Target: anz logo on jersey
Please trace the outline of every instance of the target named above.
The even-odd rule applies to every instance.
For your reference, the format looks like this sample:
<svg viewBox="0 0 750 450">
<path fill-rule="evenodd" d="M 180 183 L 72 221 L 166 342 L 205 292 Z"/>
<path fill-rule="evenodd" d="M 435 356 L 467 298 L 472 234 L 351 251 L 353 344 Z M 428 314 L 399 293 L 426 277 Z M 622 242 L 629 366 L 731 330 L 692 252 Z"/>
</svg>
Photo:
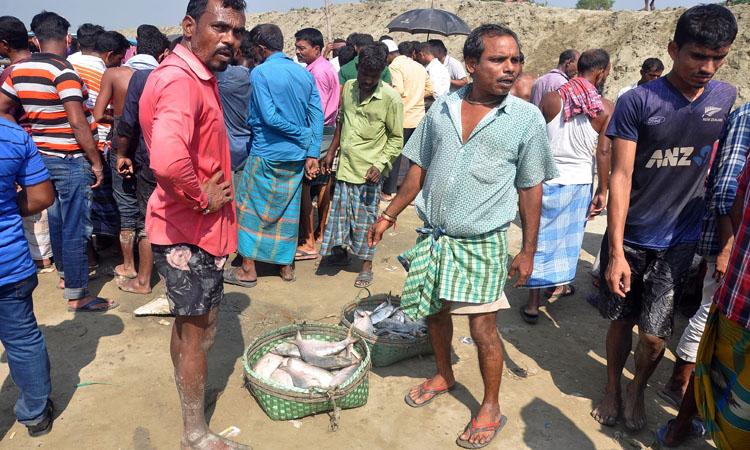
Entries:
<svg viewBox="0 0 750 450">
<path fill-rule="evenodd" d="M 646 164 L 644 168 L 649 169 L 653 167 L 659 168 L 666 167 L 687 167 L 694 163 L 698 166 L 701 166 L 711 154 L 711 146 L 705 146 L 700 151 L 698 155 L 693 155 L 694 151 L 694 147 L 676 147 L 672 149 L 660 150 L 656 150 Z"/>
</svg>

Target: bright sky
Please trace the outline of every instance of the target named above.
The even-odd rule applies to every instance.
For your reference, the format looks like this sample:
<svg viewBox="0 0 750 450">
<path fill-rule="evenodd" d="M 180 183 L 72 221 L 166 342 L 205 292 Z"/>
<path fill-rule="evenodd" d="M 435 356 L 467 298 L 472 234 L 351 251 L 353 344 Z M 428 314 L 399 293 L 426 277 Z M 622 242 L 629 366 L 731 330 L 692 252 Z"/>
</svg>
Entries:
<svg viewBox="0 0 750 450">
<path fill-rule="evenodd" d="M 10 9 L 0 7 L 0 15 L 10 14 L 19 18 L 28 26 L 33 16 L 45 8 L 67 18 L 72 25 L 73 33 L 78 25 L 87 22 L 97 23 L 108 29 L 133 28 L 146 22 L 158 26 L 179 24 L 185 11 L 188 0 L 126 0 L 93 2 L 89 0 L 24 0 L 18 1 L 2 0 L 5 7 L 12 5 Z M 315 8 L 324 6 L 324 0 L 275 0 L 273 10 L 285 12 L 292 8 L 308 7 Z M 701 2 L 697 0 L 656 0 L 656 5 L 660 8 L 671 6 L 692 6 Z M 614 9 L 639 9 L 643 7 L 643 0 L 616 0 Z M 272 9 L 262 6 L 265 2 L 249 0 L 247 12 L 264 12 Z M 550 6 L 573 8 L 577 0 L 547 0 Z M 332 3 L 345 3 L 345 0 L 331 0 Z"/>
</svg>

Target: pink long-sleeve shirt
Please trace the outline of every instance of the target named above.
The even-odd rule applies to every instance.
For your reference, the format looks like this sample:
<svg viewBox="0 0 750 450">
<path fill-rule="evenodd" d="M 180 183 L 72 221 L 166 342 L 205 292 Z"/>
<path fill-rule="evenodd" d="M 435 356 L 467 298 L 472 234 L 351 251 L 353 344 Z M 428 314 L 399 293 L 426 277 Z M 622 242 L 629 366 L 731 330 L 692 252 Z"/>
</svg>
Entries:
<svg viewBox="0 0 750 450">
<path fill-rule="evenodd" d="M 324 126 L 335 126 L 338 113 L 341 88 L 339 84 L 338 75 L 333 65 L 327 60 L 322 55 L 306 67 L 313 76 L 320 95 L 322 107 L 324 114 Z"/>
<path fill-rule="evenodd" d="M 202 210 L 208 206 L 208 197 L 199 186 L 210 179 L 217 171 L 222 170 L 224 175 L 220 181 L 231 180 L 231 160 L 229 143 L 219 98 L 216 79 L 206 65 L 184 46 L 178 45 L 175 50 L 149 77 L 140 100 L 139 119 L 150 158 L 150 165 L 158 184 L 148 203 L 146 219 L 146 231 L 150 241 L 158 245 L 170 245 L 184 243 L 196 245 L 212 255 L 224 256 L 237 251 L 236 213 L 233 203 L 228 203 L 219 211 L 203 215 Z"/>
</svg>

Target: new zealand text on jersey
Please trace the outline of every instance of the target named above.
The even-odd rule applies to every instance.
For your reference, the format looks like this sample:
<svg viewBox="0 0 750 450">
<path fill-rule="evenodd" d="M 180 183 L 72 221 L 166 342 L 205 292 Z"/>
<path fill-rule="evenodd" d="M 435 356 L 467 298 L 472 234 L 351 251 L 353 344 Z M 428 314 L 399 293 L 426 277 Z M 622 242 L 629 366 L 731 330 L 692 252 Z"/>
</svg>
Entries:
<svg viewBox="0 0 750 450">
<path fill-rule="evenodd" d="M 658 168 L 665 167 L 691 166 L 691 161 L 689 158 L 694 151 L 694 147 L 676 147 L 672 149 L 660 150 L 656 150 L 652 155 L 645 167 L 647 169 L 654 167 Z"/>
</svg>

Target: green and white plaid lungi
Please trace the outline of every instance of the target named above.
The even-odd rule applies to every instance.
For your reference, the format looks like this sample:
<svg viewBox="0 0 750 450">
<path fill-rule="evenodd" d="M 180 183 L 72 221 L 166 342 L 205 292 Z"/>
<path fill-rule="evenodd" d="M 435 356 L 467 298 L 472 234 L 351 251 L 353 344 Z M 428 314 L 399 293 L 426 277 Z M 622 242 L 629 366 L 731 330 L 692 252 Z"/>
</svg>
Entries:
<svg viewBox="0 0 750 450">
<path fill-rule="evenodd" d="M 494 231 L 471 237 L 456 238 L 445 235 L 442 228 L 420 228 L 416 230 L 420 234 L 416 245 L 399 256 L 399 260 L 408 272 L 401 298 L 401 310 L 415 321 L 442 310 L 444 300 L 471 303 L 489 303 L 499 300 L 502 296 L 507 274 L 507 241 L 505 231 Z"/>
</svg>

